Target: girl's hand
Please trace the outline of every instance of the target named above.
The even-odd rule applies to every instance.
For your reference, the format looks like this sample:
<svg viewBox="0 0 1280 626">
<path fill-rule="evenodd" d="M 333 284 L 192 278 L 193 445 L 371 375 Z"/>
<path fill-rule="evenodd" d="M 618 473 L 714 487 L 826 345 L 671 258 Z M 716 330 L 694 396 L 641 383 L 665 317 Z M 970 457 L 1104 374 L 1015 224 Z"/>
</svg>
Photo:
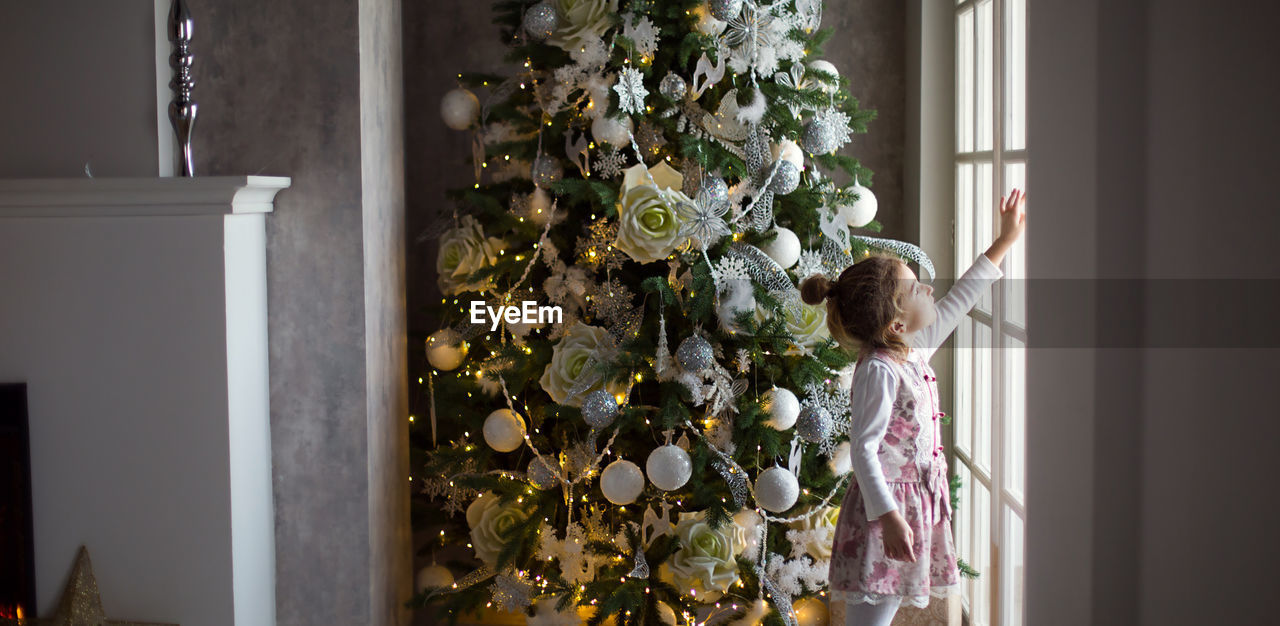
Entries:
<svg viewBox="0 0 1280 626">
<path fill-rule="evenodd" d="M 913 546 L 914 542 L 913 532 L 899 511 L 895 509 L 886 513 L 879 518 L 882 524 L 885 553 L 889 558 L 914 562 L 916 559 Z"/>
<path fill-rule="evenodd" d="M 1025 213 L 1023 209 L 1025 204 L 1026 196 L 1021 190 L 1015 188 L 1007 198 L 1002 195 L 999 207 L 1000 213 L 1001 230 L 998 240 L 1011 245 L 1021 236 L 1025 226 Z"/>
<path fill-rule="evenodd" d="M 998 208 L 1000 216 L 1001 231 L 984 254 L 991 260 L 994 265 L 999 266 L 1004 256 L 1021 235 L 1025 227 L 1025 214 L 1023 210 L 1026 197 L 1021 190 L 1015 188 L 1007 198 L 1002 196 Z"/>
</svg>

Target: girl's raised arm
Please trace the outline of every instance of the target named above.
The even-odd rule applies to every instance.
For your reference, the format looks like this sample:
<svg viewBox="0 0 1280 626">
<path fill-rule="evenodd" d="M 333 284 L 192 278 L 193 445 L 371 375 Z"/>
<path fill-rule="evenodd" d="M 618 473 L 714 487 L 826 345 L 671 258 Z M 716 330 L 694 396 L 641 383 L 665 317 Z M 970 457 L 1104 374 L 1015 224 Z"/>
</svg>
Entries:
<svg viewBox="0 0 1280 626">
<path fill-rule="evenodd" d="M 973 307 L 981 293 L 993 282 L 1003 276 L 1003 272 L 984 254 L 980 254 L 970 267 L 935 305 L 937 316 L 933 323 L 913 333 L 908 339 L 909 345 L 924 352 L 925 360 L 929 359 L 936 350 L 954 330 L 963 316 Z"/>
</svg>

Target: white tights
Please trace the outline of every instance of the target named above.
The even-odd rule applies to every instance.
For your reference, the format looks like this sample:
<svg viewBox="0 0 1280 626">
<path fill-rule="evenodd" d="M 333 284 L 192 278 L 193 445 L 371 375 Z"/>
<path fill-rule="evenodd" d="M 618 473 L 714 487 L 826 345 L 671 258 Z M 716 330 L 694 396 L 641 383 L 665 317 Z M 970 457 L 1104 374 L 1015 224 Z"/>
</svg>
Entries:
<svg viewBox="0 0 1280 626">
<path fill-rule="evenodd" d="M 901 602 L 901 598 L 892 597 L 884 599 L 880 604 L 873 604 L 862 602 L 846 605 L 845 614 L 845 626 L 890 626 L 894 616 Z"/>
</svg>

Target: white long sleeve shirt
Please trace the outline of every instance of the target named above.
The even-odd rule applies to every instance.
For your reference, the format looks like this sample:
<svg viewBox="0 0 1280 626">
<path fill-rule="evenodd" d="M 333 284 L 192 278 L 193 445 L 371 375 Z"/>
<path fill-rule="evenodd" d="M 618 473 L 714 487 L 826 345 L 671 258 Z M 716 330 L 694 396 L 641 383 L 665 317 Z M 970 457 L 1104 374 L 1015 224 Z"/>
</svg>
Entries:
<svg viewBox="0 0 1280 626">
<path fill-rule="evenodd" d="M 902 369 L 897 368 L 878 358 L 869 358 L 855 369 L 852 384 L 850 439 L 853 471 L 862 494 L 867 520 L 871 521 L 890 511 L 897 509 L 898 505 L 890 490 L 883 465 L 880 458 L 898 393 Z M 1003 275 L 1002 271 L 982 253 L 936 305 L 937 317 L 933 323 L 905 337 L 912 350 L 911 359 L 920 363 L 929 377 L 933 375 L 927 361 L 952 332 L 988 286 Z M 915 482 L 920 479 L 916 470 L 906 471 L 898 467 L 890 467 L 894 482 Z M 920 428 L 932 428 L 931 417 L 927 412 L 932 409 L 917 401 L 915 413 Z"/>
</svg>

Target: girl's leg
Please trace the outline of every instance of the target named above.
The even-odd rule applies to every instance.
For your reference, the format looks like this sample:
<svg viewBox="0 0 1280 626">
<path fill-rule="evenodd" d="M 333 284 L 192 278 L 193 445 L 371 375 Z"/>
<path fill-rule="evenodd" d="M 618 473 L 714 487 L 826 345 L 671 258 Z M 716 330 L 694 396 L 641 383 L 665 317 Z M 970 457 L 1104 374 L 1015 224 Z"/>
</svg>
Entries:
<svg viewBox="0 0 1280 626">
<path fill-rule="evenodd" d="M 846 617 L 845 626 L 890 626 L 894 616 L 901 602 L 901 598 L 887 598 L 879 604 L 859 603 L 847 605 L 845 612 Z"/>
</svg>

